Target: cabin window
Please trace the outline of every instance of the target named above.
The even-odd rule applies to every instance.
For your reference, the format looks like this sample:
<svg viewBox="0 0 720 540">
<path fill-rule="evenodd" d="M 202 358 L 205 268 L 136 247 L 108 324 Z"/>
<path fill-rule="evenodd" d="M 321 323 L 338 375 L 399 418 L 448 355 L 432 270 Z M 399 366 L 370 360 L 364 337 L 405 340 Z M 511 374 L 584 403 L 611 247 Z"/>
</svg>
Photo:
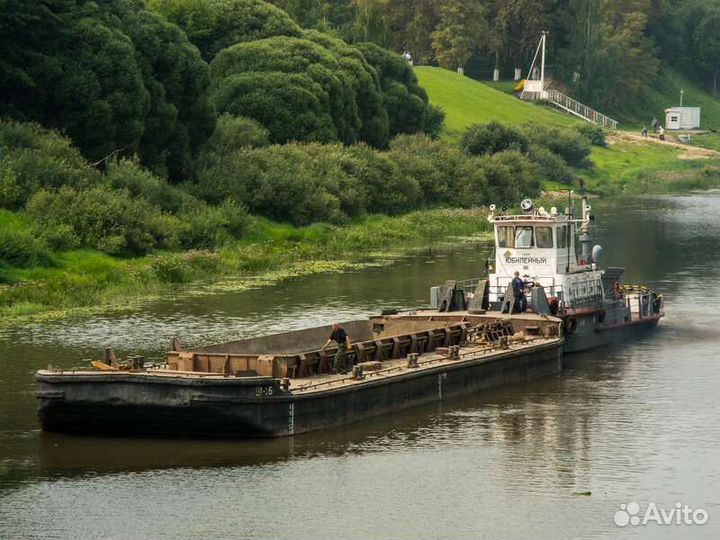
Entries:
<svg viewBox="0 0 720 540">
<path fill-rule="evenodd" d="M 557 233 L 557 248 L 568 248 L 568 228 L 565 224 L 564 226 L 560 226 L 556 229 Z"/>
<path fill-rule="evenodd" d="M 498 243 L 498 247 L 503 248 L 512 248 L 515 246 L 514 239 L 514 227 L 510 226 L 497 226 Z"/>
<path fill-rule="evenodd" d="M 551 227 L 536 227 L 535 233 L 536 235 L 536 247 L 541 248 L 553 248 L 553 236 Z"/>
<path fill-rule="evenodd" d="M 515 248 L 531 248 L 533 245 L 533 227 L 516 227 L 515 234 Z"/>
</svg>

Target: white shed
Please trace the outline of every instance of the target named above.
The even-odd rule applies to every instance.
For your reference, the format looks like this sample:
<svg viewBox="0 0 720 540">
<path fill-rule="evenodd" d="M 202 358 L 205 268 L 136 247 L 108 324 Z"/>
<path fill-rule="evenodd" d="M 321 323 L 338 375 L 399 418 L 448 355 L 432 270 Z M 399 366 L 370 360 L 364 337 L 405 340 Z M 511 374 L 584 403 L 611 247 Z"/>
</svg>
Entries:
<svg viewBox="0 0 720 540">
<path fill-rule="evenodd" d="M 680 130 L 695 129 L 700 127 L 700 107 L 674 107 L 665 109 L 666 117 L 665 127 L 669 130 Z"/>
</svg>

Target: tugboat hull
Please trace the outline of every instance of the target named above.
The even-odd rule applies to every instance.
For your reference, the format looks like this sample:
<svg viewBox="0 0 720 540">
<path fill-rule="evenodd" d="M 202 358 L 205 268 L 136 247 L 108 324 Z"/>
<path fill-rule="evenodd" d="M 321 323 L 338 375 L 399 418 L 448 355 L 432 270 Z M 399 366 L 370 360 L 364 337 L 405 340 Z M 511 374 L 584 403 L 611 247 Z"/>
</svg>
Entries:
<svg viewBox="0 0 720 540">
<path fill-rule="evenodd" d="M 571 333 L 565 332 L 564 353 L 574 353 L 612 344 L 635 339 L 643 334 L 656 328 L 661 316 L 657 316 L 650 316 L 620 324 L 610 325 L 597 324 L 593 318 L 587 317 L 579 320 L 576 329 Z"/>
</svg>

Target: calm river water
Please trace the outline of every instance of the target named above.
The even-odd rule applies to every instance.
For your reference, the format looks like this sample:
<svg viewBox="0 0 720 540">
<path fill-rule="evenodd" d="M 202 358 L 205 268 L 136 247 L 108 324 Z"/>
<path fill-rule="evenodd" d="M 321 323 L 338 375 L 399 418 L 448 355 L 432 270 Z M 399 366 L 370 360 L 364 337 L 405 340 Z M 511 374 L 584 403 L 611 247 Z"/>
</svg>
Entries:
<svg viewBox="0 0 720 540">
<path fill-rule="evenodd" d="M 70 368 L 99 355 L 106 344 L 122 354 L 132 350 L 159 358 L 174 334 L 188 345 L 369 315 L 384 307 L 411 307 L 427 303 L 429 284 L 481 274 L 486 250 L 481 246 L 425 250 L 387 267 L 305 278 L 253 290 L 202 297 L 189 296 L 152 303 L 135 313 L 21 328 L 0 335 L 0 538 L 98 539 L 103 538 L 213 539 L 232 538 L 720 538 L 720 286 L 720 193 L 676 197 L 628 199 L 597 203 L 596 240 L 603 244 L 607 263 L 627 267 L 626 282 L 642 281 L 663 290 L 668 314 L 656 332 L 639 341 L 568 358 L 568 367 L 560 376 L 328 431 L 275 440 L 245 441 L 108 440 L 41 434 L 35 419 L 32 372 L 49 364 Z M 710 514 L 705 525 L 615 525 L 613 517 L 623 503 L 639 502 L 642 514 L 650 502 L 669 512 L 678 501 Z"/>
</svg>

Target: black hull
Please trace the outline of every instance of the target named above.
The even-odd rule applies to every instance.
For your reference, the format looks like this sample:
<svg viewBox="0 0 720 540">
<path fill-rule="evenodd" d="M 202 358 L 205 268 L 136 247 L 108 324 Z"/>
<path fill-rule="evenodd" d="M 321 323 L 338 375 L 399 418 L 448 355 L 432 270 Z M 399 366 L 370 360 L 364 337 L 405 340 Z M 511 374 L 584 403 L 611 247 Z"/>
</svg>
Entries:
<svg viewBox="0 0 720 540">
<path fill-rule="evenodd" d="M 322 391 L 294 393 L 281 391 L 277 380 L 268 377 L 219 379 L 176 377 L 131 374 L 123 377 L 116 374 L 89 376 L 38 372 L 38 414 L 43 428 L 48 431 L 119 436 L 224 437 L 261 437 L 286 436 L 341 425 L 423 404 L 440 401 L 505 385 L 519 383 L 561 372 L 562 366 L 562 340 L 557 340 L 550 343 L 518 350 L 511 350 L 488 357 L 442 365 Z"/>
<path fill-rule="evenodd" d="M 571 333 L 565 332 L 564 353 L 573 353 L 585 351 L 594 348 L 635 339 L 641 335 L 656 328 L 661 317 L 647 317 L 622 324 L 608 325 L 597 323 L 594 317 L 586 317 L 579 319 L 579 323 L 575 331 Z"/>
</svg>

